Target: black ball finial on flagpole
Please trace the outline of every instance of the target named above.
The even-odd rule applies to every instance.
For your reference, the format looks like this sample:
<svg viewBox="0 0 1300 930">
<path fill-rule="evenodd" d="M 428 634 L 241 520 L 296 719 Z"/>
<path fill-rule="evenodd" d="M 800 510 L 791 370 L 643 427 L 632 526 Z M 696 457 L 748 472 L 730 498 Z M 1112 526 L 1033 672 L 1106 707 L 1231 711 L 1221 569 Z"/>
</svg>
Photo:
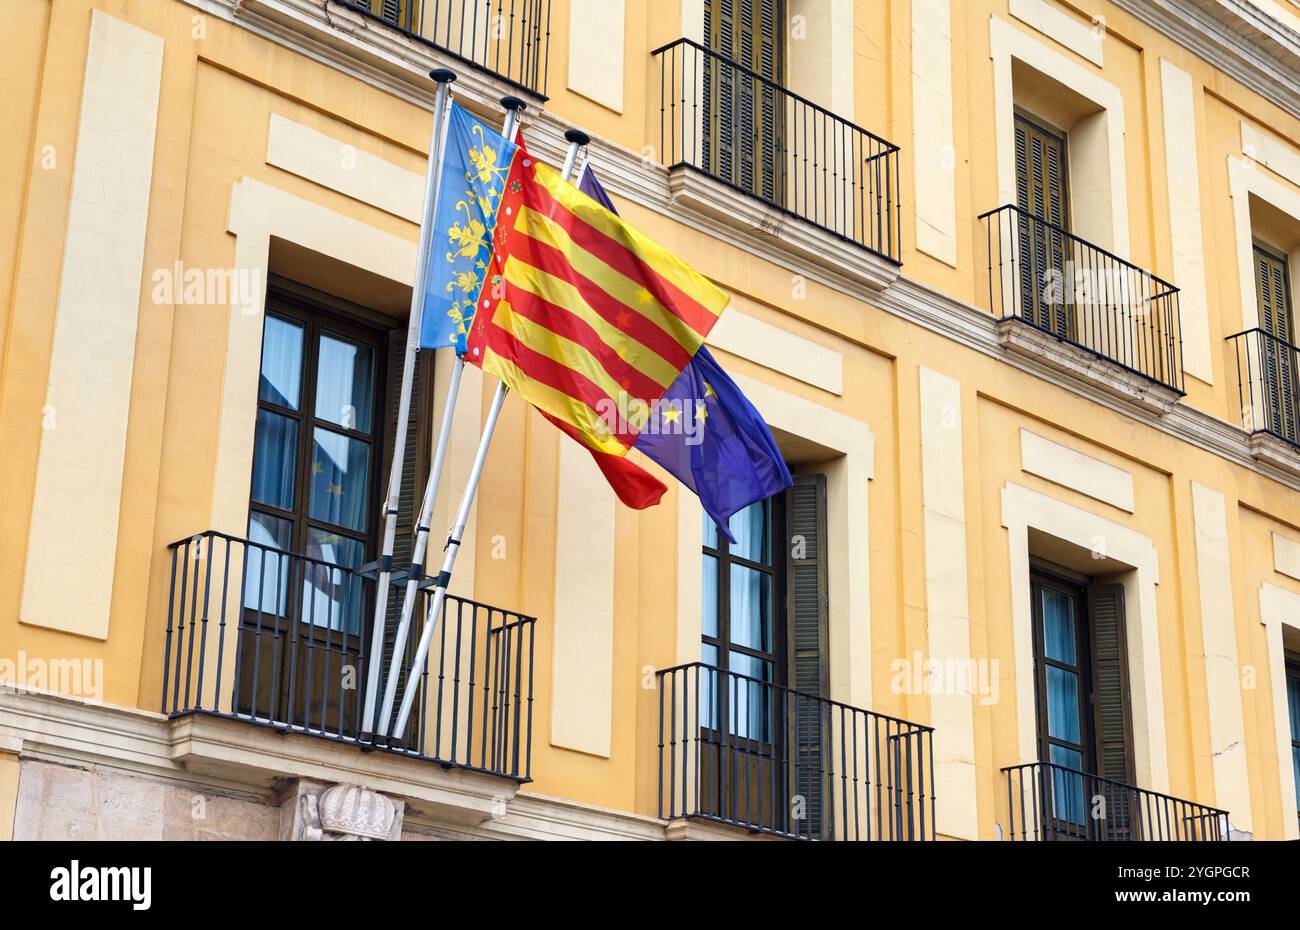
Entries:
<svg viewBox="0 0 1300 930">
<path fill-rule="evenodd" d="M 527 104 L 523 99 L 515 96 L 505 96 L 500 99 L 500 105 L 508 111 L 512 111 L 516 110 L 520 112 L 525 111 Z"/>
<path fill-rule="evenodd" d="M 432 80 L 440 84 L 451 83 L 457 80 L 457 76 L 454 71 L 446 68 L 438 68 L 430 71 L 429 76 Z"/>
<path fill-rule="evenodd" d="M 565 132 L 564 137 L 566 141 L 584 147 L 590 144 L 590 139 L 589 135 L 577 129 L 570 129 Z"/>
</svg>

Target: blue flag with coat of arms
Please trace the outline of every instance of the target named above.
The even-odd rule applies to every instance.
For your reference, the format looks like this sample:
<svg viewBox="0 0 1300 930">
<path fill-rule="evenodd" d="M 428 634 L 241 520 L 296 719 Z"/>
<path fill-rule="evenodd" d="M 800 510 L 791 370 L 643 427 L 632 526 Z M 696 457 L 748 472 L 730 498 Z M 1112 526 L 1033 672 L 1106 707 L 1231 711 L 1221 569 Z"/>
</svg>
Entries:
<svg viewBox="0 0 1300 930">
<path fill-rule="evenodd" d="M 438 203 L 429 237 L 429 266 L 420 332 L 420 348 L 452 347 L 463 356 L 476 301 L 488 272 L 498 208 L 504 193 L 506 173 L 518 147 L 453 101 L 450 105 L 443 159 L 440 169 Z"/>
</svg>

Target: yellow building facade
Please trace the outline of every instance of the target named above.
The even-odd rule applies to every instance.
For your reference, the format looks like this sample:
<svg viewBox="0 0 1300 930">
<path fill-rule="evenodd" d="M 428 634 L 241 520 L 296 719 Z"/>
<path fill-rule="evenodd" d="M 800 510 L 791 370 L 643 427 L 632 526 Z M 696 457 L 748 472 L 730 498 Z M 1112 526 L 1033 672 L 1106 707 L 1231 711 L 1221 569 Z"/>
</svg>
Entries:
<svg viewBox="0 0 1300 930">
<path fill-rule="evenodd" d="M 1291 2 L 826 0 L 716 4 L 709 0 L 361 0 L 3 0 L 8 28 L 0 190 L 0 437 L 0 837 L 638 837 L 783 836 L 854 839 L 1297 838 L 1300 677 L 1300 437 L 1291 266 L 1300 254 L 1300 11 Z M 513 397 L 502 412 L 417 704 L 417 729 L 402 747 L 358 746 L 374 557 L 401 342 L 407 326 L 438 66 L 455 70 L 454 99 L 499 126 L 502 95 L 518 95 L 530 152 L 559 165 L 572 127 L 592 136 L 583 154 L 624 217 L 726 290 L 732 302 L 708 340 L 715 356 L 766 419 L 798 483 L 787 496 L 741 515 L 737 545 L 718 541 L 692 494 L 640 456 L 671 488 L 657 507 L 622 508 L 585 452 Z M 467 367 L 432 525 L 439 544 L 468 473 L 494 383 Z M 452 360 L 421 352 L 412 488 L 423 481 Z M 409 537 L 418 493 L 405 493 L 400 523 Z"/>
</svg>

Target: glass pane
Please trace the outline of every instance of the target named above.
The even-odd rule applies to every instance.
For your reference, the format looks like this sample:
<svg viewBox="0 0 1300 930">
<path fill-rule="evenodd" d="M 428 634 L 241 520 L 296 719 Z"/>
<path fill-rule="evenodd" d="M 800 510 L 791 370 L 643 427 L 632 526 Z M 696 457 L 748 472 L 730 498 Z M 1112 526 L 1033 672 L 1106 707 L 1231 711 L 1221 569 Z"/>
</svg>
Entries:
<svg viewBox="0 0 1300 930">
<path fill-rule="evenodd" d="M 1292 749 L 1293 763 L 1293 778 L 1296 789 L 1296 797 L 1297 809 L 1300 810 L 1300 746 L 1293 745 Z"/>
<path fill-rule="evenodd" d="M 1287 688 L 1291 735 L 1292 741 L 1300 741 L 1300 678 L 1293 675 L 1287 675 Z M 1300 810 L 1300 746 L 1293 745 L 1292 750 L 1297 809 Z"/>
<path fill-rule="evenodd" d="M 702 575 L 702 631 L 703 635 L 716 638 L 718 634 L 718 561 L 716 557 L 706 554 L 703 558 Z"/>
<path fill-rule="evenodd" d="M 251 496 L 254 501 L 288 510 L 294 510 L 296 465 L 299 423 L 291 418 L 265 410 L 259 410 L 257 418 Z"/>
<path fill-rule="evenodd" d="M 306 561 L 303 568 L 302 621 L 333 630 L 356 634 L 360 632 L 362 601 L 362 581 L 351 574 Z M 312 527 L 308 529 L 306 554 L 311 558 L 348 568 L 354 568 L 363 562 L 363 544 L 359 541 Z"/>
<path fill-rule="evenodd" d="M 1054 814 L 1057 819 L 1080 825 L 1084 824 L 1085 800 L 1084 780 L 1082 776 L 1056 769 L 1046 769 L 1051 782 L 1051 795 L 1054 801 Z M 1064 767 L 1081 772 L 1083 762 L 1082 755 L 1076 751 L 1053 745 L 1050 749 L 1050 761 Z"/>
<path fill-rule="evenodd" d="M 1075 608 L 1075 599 L 1067 594 L 1044 587 L 1041 591 L 1042 598 L 1044 654 L 1048 657 L 1072 665 L 1078 665 L 1076 645 Z"/>
<path fill-rule="evenodd" d="M 295 410 L 299 409 L 302 367 L 303 330 L 299 325 L 268 315 L 265 319 L 259 391 L 259 399 Z"/>
<path fill-rule="evenodd" d="M 283 617 L 288 590 L 289 557 L 263 548 L 289 550 L 292 537 L 292 523 L 287 520 L 253 511 L 250 515 L 248 535 L 250 542 L 246 556 L 244 592 L 244 607 Z"/>
<path fill-rule="evenodd" d="M 320 338 L 315 407 L 317 418 L 360 432 L 370 432 L 373 406 L 373 350 L 368 347 L 323 334 Z"/>
<path fill-rule="evenodd" d="M 772 652 L 771 593 L 771 576 L 761 571 L 744 566 L 732 564 L 730 568 L 730 636 L 733 643 L 764 652 Z"/>
<path fill-rule="evenodd" d="M 369 470 L 370 444 L 318 427 L 314 433 L 311 485 L 310 514 L 312 518 L 357 531 L 364 531 L 368 512 Z"/>
<path fill-rule="evenodd" d="M 1290 675 L 1286 678 L 1288 699 L 1291 735 L 1292 740 L 1300 741 L 1300 677 Z"/>
<path fill-rule="evenodd" d="M 1048 732 L 1050 736 L 1075 744 L 1081 743 L 1080 732 L 1080 712 L 1078 674 L 1053 667 L 1047 667 Z"/>
<path fill-rule="evenodd" d="M 708 668 L 699 669 L 699 700 L 700 726 L 709 729 L 718 729 L 720 713 L 717 703 L 718 697 L 718 680 L 719 674 L 716 669 L 719 655 L 718 648 L 710 644 L 702 644 L 701 659 Z"/>
<path fill-rule="evenodd" d="M 728 688 L 727 696 L 730 707 L 730 717 L 731 732 L 738 737 L 770 742 L 771 730 L 772 685 L 763 683 L 772 681 L 773 663 L 740 653 L 730 652 L 728 658 L 729 670 L 734 673 L 725 679 Z"/>
<path fill-rule="evenodd" d="M 714 549 L 718 548 L 719 542 L 717 526 L 710 515 L 706 512 L 702 512 L 703 546 Z"/>
<path fill-rule="evenodd" d="M 769 500 L 755 503 L 733 515 L 728 522 L 728 526 L 736 542 L 730 549 L 731 554 L 759 563 L 770 564 L 771 560 L 770 547 Z"/>
</svg>

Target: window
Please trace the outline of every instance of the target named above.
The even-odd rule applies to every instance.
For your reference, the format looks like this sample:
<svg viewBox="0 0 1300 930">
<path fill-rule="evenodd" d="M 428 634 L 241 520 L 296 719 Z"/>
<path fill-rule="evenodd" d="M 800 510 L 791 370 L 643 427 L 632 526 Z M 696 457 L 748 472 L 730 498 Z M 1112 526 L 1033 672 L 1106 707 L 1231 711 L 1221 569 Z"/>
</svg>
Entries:
<svg viewBox="0 0 1300 930">
<path fill-rule="evenodd" d="M 1082 776 L 1093 775 L 1125 785 L 1132 781 L 1131 740 L 1122 587 L 1115 584 L 1097 584 L 1066 570 L 1041 565 L 1030 577 L 1033 608 L 1037 718 L 1040 758 L 1061 768 L 1049 769 L 1043 794 L 1050 803 L 1053 823 L 1048 826 L 1061 836 L 1086 835 L 1093 794 L 1099 791 L 1107 796 L 1108 831 L 1115 836 L 1127 830 L 1129 792 Z"/>
<path fill-rule="evenodd" d="M 784 107 L 780 94 L 773 86 L 785 83 L 785 0 L 706 0 L 704 29 L 707 47 L 733 65 L 706 57 L 704 67 L 704 164 L 711 175 L 774 204 L 784 203 L 784 165 L 783 161 Z"/>
<path fill-rule="evenodd" d="M 1291 757 L 1296 795 L 1297 816 L 1300 820 L 1300 656 L 1288 656 L 1286 667 L 1286 684 L 1291 740 Z"/>
<path fill-rule="evenodd" d="M 377 554 L 382 483 L 391 457 L 404 334 L 385 317 L 329 298 L 304 296 L 305 289 L 287 285 L 268 292 L 260 369 L 249 508 L 248 547 L 243 568 L 244 587 L 237 674 L 240 712 L 274 719 L 348 729 L 356 723 L 355 691 L 342 691 L 337 684 L 343 665 L 357 665 L 369 625 L 374 590 L 340 568 L 356 568 Z M 432 368 L 427 371 L 418 370 L 402 487 L 404 526 L 398 526 L 395 564 L 409 560 L 410 526 L 414 482 L 427 466 L 421 453 L 429 440 L 421 412 Z M 392 601 L 389 612 L 400 610 L 400 600 Z"/>
<path fill-rule="evenodd" d="M 1291 289 L 1287 256 L 1257 241 L 1253 247 L 1256 292 L 1260 328 L 1263 332 L 1261 348 L 1262 377 L 1268 420 L 1284 438 L 1293 441 L 1300 439 L 1300 424 L 1297 420 L 1297 401 L 1300 391 L 1294 345 L 1295 339 Z"/>
<path fill-rule="evenodd" d="M 731 544 L 721 537 L 711 518 L 704 514 L 702 661 L 738 678 L 722 675 L 715 684 L 721 692 L 716 701 L 702 695 L 702 724 L 712 730 L 721 730 L 721 715 L 728 716 L 731 734 L 770 742 L 771 720 L 764 707 L 770 700 L 769 690 L 747 681 L 785 683 L 785 665 L 777 637 L 785 633 L 773 620 L 778 581 L 777 562 L 782 549 L 773 545 L 775 507 L 771 499 L 754 504 L 733 516 L 727 525 L 738 542 Z"/>
<path fill-rule="evenodd" d="M 702 632 L 702 661 L 714 669 L 703 673 L 700 685 L 702 811 L 721 817 L 793 832 L 818 834 L 821 829 L 822 767 L 821 717 L 818 699 L 826 695 L 825 481 L 821 475 L 798 476 L 792 489 L 733 515 L 728 526 L 737 542 L 729 544 L 706 514 L 704 518 Z M 784 799 L 795 792 L 807 800 L 806 821 L 790 825 Z"/>
<path fill-rule="evenodd" d="M 268 311 L 265 321 L 250 499 L 249 540 L 256 544 L 344 567 L 360 566 L 373 538 L 377 475 L 376 451 L 379 411 L 376 383 L 382 360 L 382 338 L 338 319 L 296 312 L 286 304 Z M 360 629 L 359 588 L 342 600 L 337 573 L 320 574 L 310 567 L 303 570 L 302 621 L 355 635 Z M 254 548 L 246 581 L 245 604 L 283 616 L 291 601 L 288 585 L 269 585 L 265 574 L 277 572 L 270 562 L 284 563 Z M 280 575 L 288 571 L 288 564 L 278 564 Z"/>
<path fill-rule="evenodd" d="M 1065 133 L 1017 111 L 1014 118 L 1017 204 L 1020 210 L 1031 215 L 1019 217 L 1017 235 L 1021 279 L 1019 316 L 1036 327 L 1066 338 L 1073 338 L 1073 319 L 1064 300 L 1053 299 L 1051 295 L 1061 290 L 1060 284 L 1052 288 L 1053 281 L 1062 282 L 1068 269 L 1069 237 L 1068 183 Z"/>
</svg>

